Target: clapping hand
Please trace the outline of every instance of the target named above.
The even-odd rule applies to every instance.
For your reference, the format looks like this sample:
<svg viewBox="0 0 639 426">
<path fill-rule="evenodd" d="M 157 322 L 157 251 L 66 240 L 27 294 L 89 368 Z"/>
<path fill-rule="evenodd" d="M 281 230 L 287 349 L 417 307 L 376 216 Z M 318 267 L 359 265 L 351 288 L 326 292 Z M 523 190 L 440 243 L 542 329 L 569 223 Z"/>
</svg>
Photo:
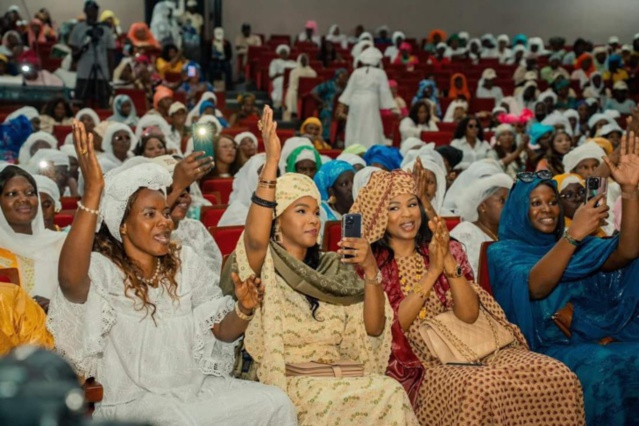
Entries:
<svg viewBox="0 0 639 426">
<path fill-rule="evenodd" d="M 428 177 L 425 170 L 419 157 L 417 157 L 413 169 L 413 175 L 416 185 L 417 195 L 422 204 L 427 215 L 429 219 L 435 218 L 437 214 L 432 205 L 430 201 L 426 195 L 426 190 L 428 183 Z"/>
<path fill-rule="evenodd" d="M 636 191 L 639 184 L 639 138 L 633 130 L 627 134 L 622 136 L 620 147 L 620 155 L 617 164 L 607 157 L 603 158 L 611 172 L 611 176 L 622 188 L 623 192 L 632 192 Z"/>
<path fill-rule="evenodd" d="M 247 311 L 252 311 L 258 307 L 262 303 L 264 292 L 264 286 L 260 278 L 258 278 L 254 275 L 252 275 L 243 282 L 236 273 L 232 273 L 231 277 L 235 286 L 235 294 L 241 308 Z"/>
</svg>

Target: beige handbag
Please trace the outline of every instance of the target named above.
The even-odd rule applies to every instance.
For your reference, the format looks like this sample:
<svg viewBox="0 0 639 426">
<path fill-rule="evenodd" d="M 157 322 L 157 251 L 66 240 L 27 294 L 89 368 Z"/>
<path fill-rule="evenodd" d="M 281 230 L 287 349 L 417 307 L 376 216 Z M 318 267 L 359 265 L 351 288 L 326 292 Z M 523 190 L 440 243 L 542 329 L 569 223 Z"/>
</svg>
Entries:
<svg viewBox="0 0 639 426">
<path fill-rule="evenodd" d="M 328 363 L 310 362 L 304 363 L 286 364 L 286 376 L 302 376 L 336 378 L 345 378 L 364 377 L 364 369 L 363 364 L 353 361 L 343 360 L 335 363 Z"/>
<path fill-rule="evenodd" d="M 458 319 L 452 310 L 448 311 L 426 321 L 419 331 L 429 350 L 435 356 L 444 364 L 465 364 L 469 363 L 476 364 L 491 354 L 496 353 L 502 348 L 511 344 L 515 339 L 512 333 L 492 318 L 490 314 L 480 308 L 478 317 L 475 323 L 469 324 Z"/>
</svg>

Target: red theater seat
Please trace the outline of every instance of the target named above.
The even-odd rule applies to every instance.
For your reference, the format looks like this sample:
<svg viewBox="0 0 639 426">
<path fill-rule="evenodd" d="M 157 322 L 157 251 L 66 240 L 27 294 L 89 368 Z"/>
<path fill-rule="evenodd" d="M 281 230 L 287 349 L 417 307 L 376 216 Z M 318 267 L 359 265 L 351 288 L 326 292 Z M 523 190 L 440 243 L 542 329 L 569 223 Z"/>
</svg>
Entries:
<svg viewBox="0 0 639 426">
<path fill-rule="evenodd" d="M 336 252 L 339 248 L 337 244 L 342 238 L 341 221 L 327 221 L 324 226 L 324 232 L 322 244 L 322 247 L 325 252 L 330 251 Z"/>
<path fill-rule="evenodd" d="M 493 295 L 492 289 L 490 284 L 490 280 L 488 264 L 488 257 L 487 252 L 490 245 L 494 243 L 494 241 L 491 241 L 482 243 L 480 251 L 479 264 L 476 280 L 477 284 L 490 294 Z"/>
<path fill-rule="evenodd" d="M 235 249 L 241 235 L 244 230 L 244 226 L 230 226 L 228 227 L 209 227 L 208 230 L 218 245 L 223 256 L 227 256 L 232 253 Z"/>
<path fill-rule="evenodd" d="M 221 198 L 220 202 L 224 204 L 228 204 L 229 197 L 232 191 L 233 182 L 233 178 L 216 178 L 202 181 L 201 188 L 203 193 L 219 193 Z"/>
<path fill-rule="evenodd" d="M 217 226 L 220 219 L 228 206 L 224 205 L 216 205 L 212 206 L 205 206 L 201 207 L 200 214 L 200 220 L 206 228 Z"/>
</svg>

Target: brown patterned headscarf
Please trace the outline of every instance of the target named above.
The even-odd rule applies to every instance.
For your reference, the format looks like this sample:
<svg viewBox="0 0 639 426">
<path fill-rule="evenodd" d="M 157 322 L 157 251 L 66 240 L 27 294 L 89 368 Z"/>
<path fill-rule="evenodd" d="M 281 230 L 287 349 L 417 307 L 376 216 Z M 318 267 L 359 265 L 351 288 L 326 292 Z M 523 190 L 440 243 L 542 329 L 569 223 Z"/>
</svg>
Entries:
<svg viewBox="0 0 639 426">
<path fill-rule="evenodd" d="M 396 170 L 391 172 L 382 171 L 376 172 L 372 175 L 368 183 L 359 193 L 349 212 L 362 214 L 363 235 L 371 244 L 381 239 L 384 235 L 386 231 L 388 220 L 388 207 L 390 202 L 394 197 L 405 194 L 417 194 L 416 185 L 412 175 L 400 170 Z"/>
</svg>

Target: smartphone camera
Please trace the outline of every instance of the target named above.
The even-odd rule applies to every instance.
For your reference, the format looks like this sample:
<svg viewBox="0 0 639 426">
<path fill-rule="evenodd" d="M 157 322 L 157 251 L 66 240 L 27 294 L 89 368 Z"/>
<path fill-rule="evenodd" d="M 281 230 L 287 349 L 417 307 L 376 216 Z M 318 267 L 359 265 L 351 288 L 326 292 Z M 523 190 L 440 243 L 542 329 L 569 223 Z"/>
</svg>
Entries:
<svg viewBox="0 0 639 426">
<path fill-rule="evenodd" d="M 588 186 L 587 190 L 598 190 L 601 184 L 600 178 L 598 177 L 591 177 L 587 180 Z"/>
<path fill-rule="evenodd" d="M 351 225 L 355 222 L 354 221 L 353 217 L 349 216 L 348 215 L 345 219 L 346 226 L 347 225 Z"/>
</svg>

